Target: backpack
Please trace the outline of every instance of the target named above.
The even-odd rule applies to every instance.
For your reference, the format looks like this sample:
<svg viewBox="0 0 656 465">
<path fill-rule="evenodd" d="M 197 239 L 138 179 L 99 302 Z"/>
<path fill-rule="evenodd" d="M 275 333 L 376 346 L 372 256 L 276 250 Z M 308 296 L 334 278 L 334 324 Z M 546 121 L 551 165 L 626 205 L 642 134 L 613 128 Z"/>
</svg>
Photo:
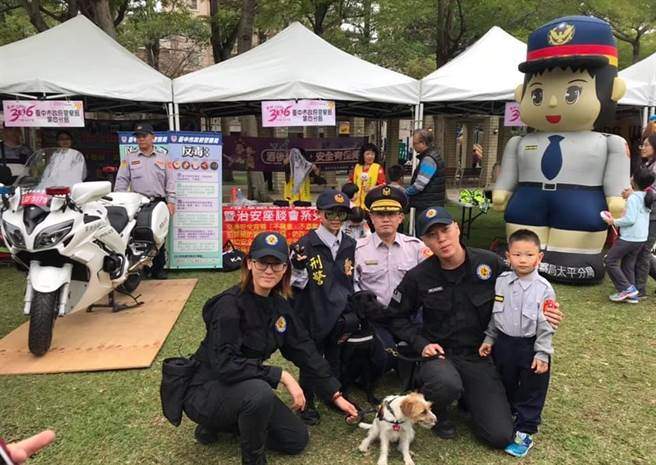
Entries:
<svg viewBox="0 0 656 465">
<path fill-rule="evenodd" d="M 245 258 L 246 254 L 242 251 L 234 247 L 234 246 L 229 239 L 223 246 L 223 265 L 222 272 L 230 272 L 235 271 L 240 269 Z"/>
</svg>

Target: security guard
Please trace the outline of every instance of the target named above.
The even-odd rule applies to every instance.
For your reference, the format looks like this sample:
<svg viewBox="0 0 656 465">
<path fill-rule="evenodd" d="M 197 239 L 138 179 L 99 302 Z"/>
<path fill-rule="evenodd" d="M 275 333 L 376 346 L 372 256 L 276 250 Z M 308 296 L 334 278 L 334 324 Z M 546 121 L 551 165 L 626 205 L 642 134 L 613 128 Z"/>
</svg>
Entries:
<svg viewBox="0 0 656 465">
<path fill-rule="evenodd" d="M 294 410 L 304 410 L 305 399 L 298 383 L 288 371 L 264 363 L 279 348 L 283 356 L 301 368 L 314 383 L 317 392 L 325 402 L 333 404 L 352 418 L 358 414 L 356 408 L 342 396 L 339 390 L 340 384 L 331 374 L 330 366 L 317 351 L 314 343 L 288 302 L 291 270 L 288 264 L 289 251 L 285 238 L 278 233 L 264 232 L 257 235 L 242 266 L 242 279 L 239 284 L 210 299 L 202 309 L 207 333 L 194 357 L 201 365 L 191 382 L 184 401 L 184 410 L 188 417 L 197 423 L 196 437 L 199 442 L 207 444 L 217 441 L 217 431 L 238 431 L 240 436 L 242 463 L 246 465 L 266 465 L 265 447 L 289 454 L 298 454 L 306 447 L 309 438 L 307 427 L 276 395 L 274 391 L 281 382 L 291 396 Z"/>
<path fill-rule="evenodd" d="M 337 320 L 346 308 L 348 298 L 353 292 L 354 257 L 356 244 L 355 240 L 341 232 L 342 223 L 346 220 L 350 211 L 349 200 L 342 192 L 332 189 L 328 189 L 319 195 L 316 202 L 320 220 L 320 227 L 309 232 L 299 240 L 298 245 L 291 257 L 293 266 L 292 284 L 295 288 L 294 305 L 321 353 L 329 360 L 335 374 L 339 373 L 339 351 L 336 338 L 333 333 Z M 313 404 L 313 382 L 306 375 L 305 370 L 300 371 L 300 382 L 308 402 L 308 409 L 301 415 L 308 425 L 318 424 L 319 415 Z"/>
<path fill-rule="evenodd" d="M 126 191 L 130 185 L 131 190 L 151 198 L 155 201 L 165 201 L 172 216 L 176 210 L 176 182 L 173 168 L 169 165 L 167 153 L 154 148 L 155 135 L 151 124 L 137 124 L 134 132 L 140 151 L 127 153 L 119 168 L 114 188 L 117 192 Z M 165 245 L 163 245 L 154 260 L 151 270 L 151 276 L 156 279 L 167 279 L 164 268 L 166 261 L 166 254 Z"/>
<path fill-rule="evenodd" d="M 375 186 L 365 197 L 365 203 L 376 231 L 368 237 L 358 240 L 355 253 L 355 273 L 354 284 L 356 291 L 363 290 L 371 291 L 377 296 L 380 303 L 387 306 L 391 299 L 393 291 L 399 284 L 408 271 L 433 253 L 417 238 L 398 233 L 397 229 L 404 219 L 403 211 L 407 208 L 408 200 L 403 191 L 390 185 Z"/>
</svg>

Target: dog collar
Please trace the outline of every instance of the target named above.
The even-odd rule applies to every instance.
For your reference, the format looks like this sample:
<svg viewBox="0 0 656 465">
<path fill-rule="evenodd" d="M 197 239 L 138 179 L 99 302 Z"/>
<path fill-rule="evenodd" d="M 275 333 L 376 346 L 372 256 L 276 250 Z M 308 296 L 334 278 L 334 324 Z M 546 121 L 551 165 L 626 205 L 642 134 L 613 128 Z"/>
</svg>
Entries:
<svg viewBox="0 0 656 465">
<path fill-rule="evenodd" d="M 378 411 L 377 417 L 380 421 L 384 421 L 393 424 L 392 429 L 399 432 L 401 424 L 405 423 L 405 421 L 397 419 L 391 407 L 391 403 L 396 400 L 399 396 L 395 396 L 394 398 L 388 401 L 384 401 Z M 385 417 L 385 411 L 389 412 L 393 419 L 391 420 Z"/>
</svg>

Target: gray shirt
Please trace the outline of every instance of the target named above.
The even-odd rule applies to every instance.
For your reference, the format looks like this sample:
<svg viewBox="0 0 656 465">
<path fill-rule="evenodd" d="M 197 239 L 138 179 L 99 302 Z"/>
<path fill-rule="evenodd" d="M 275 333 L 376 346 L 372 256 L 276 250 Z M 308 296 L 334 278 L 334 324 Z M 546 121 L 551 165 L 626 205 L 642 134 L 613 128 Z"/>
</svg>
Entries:
<svg viewBox="0 0 656 465">
<path fill-rule="evenodd" d="M 169 162 L 167 154 L 163 151 L 157 149 L 152 153 L 147 155 L 140 152 L 128 152 L 121 163 L 116 179 L 115 192 L 127 191 L 129 185 L 131 190 L 151 198 L 157 197 L 165 198 L 167 202 L 175 204 L 176 200 L 176 187 L 175 172 Z"/>
<path fill-rule="evenodd" d="M 553 354 L 552 336 L 555 331 L 548 322 L 542 311 L 545 299 L 555 299 L 555 293 L 549 282 L 538 274 L 537 268 L 532 274 L 521 278 L 512 271 L 504 272 L 497 277 L 495 288 L 495 299 L 492 316 L 487 329 L 484 343 L 494 344 L 499 332 L 512 337 L 528 338 L 536 336 L 534 347 L 535 357 L 549 364 L 549 356 Z"/>
</svg>

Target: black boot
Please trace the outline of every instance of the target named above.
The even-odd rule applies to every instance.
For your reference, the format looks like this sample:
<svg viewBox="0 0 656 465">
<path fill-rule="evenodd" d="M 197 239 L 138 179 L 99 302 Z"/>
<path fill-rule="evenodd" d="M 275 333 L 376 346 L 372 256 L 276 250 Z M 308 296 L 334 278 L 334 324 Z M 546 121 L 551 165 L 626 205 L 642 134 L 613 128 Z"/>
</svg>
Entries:
<svg viewBox="0 0 656 465">
<path fill-rule="evenodd" d="M 203 445 L 208 445 L 214 443 L 218 441 L 218 434 L 216 431 L 199 424 L 198 424 L 195 430 L 194 436 L 197 441 L 198 442 Z"/>
<path fill-rule="evenodd" d="M 437 419 L 437 423 L 432 429 L 433 433 L 437 436 L 442 439 L 454 439 L 457 433 L 455 425 L 450 421 L 447 408 L 441 409 L 436 413 Z"/>
</svg>

